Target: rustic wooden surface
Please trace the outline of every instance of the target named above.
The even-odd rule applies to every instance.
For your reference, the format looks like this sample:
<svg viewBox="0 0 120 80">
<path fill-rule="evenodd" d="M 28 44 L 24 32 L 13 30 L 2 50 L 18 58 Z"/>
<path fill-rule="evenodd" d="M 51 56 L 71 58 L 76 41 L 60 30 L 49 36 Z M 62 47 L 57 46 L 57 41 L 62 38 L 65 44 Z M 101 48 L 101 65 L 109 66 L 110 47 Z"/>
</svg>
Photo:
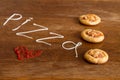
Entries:
<svg viewBox="0 0 120 80">
<path fill-rule="evenodd" d="M 120 80 L 120 1 L 118 0 L 63 0 L 0 0 L 0 37 L 1 35 L 0 42 L 0 80 L 57 80 L 55 79 L 60 80 L 60 79 L 65 80 L 90 80 Z M 108 53 L 110 57 L 108 62 L 106 64 L 102 65 L 95 65 L 87 63 L 83 58 L 84 53 L 91 48 L 99 48 L 104 50 Z M 23 45 L 29 48 L 30 49 L 41 49 L 44 51 L 42 55 L 36 58 L 22 61 L 17 60 L 16 56 L 13 50 L 16 46 L 20 46 Z M 92 44 L 85 41 L 81 39 L 80 32 L 86 28 L 89 28 L 101 30 L 105 35 L 105 39 L 102 43 L 96 44 Z M 102 22 L 99 25 L 92 27 L 85 26 L 80 24 L 78 19 L 79 15 L 86 14 L 88 13 L 94 13 L 98 15 L 102 18 Z M 40 32 L 27 34 L 35 38 L 33 40 L 15 35 L 17 33 L 16 32 L 29 30 L 36 29 L 35 26 L 32 26 L 32 23 L 36 23 L 45 26 L 46 26 L 50 29 L 47 31 Z M 64 50 L 61 46 L 62 42 L 69 40 L 76 42 L 82 41 L 83 45 L 82 46 L 78 48 L 79 58 L 75 58 L 75 54 L 74 50 L 69 50 L 71 51 Z M 45 40 L 48 42 L 52 43 L 52 47 L 42 44 L 36 43 L 35 40 L 36 38 L 51 36 L 48 32 L 55 32 L 61 34 L 65 36 L 65 38 L 63 39 Z M 14 13 L 18 13 L 23 15 L 22 19 L 18 21 L 12 21 L 8 22 L 5 26 L 2 25 L 6 19 L 7 18 Z M 13 32 L 12 29 L 16 27 L 24 21 L 29 17 L 33 17 L 35 19 L 34 20 L 28 23 L 23 26 L 17 31 Z"/>
</svg>

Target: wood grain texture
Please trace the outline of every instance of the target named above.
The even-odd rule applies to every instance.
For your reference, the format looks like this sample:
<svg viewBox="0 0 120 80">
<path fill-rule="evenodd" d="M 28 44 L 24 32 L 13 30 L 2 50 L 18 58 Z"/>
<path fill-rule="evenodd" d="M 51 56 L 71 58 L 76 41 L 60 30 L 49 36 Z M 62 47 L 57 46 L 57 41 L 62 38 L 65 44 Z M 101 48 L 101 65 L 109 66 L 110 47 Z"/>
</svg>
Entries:
<svg viewBox="0 0 120 80">
<path fill-rule="evenodd" d="M 69 80 L 119 80 L 120 78 L 120 1 L 118 0 L 83 0 L 30 0 L 0 0 L 0 37 L 1 35 L 0 42 L 0 79 L 3 80 Z M 84 53 L 91 48 L 99 48 L 104 50 L 108 53 L 110 57 L 108 62 L 106 64 L 102 65 L 95 65 L 87 63 L 83 58 Z M 31 49 L 41 49 L 44 51 L 42 55 L 36 58 L 22 61 L 18 61 L 15 54 L 13 50 L 16 46 L 21 46 L 19 45 L 23 45 Z M 105 34 L 105 39 L 102 43 L 96 44 L 92 44 L 85 41 L 81 39 L 80 32 L 86 28 L 88 28 L 97 29 L 101 31 Z M 83 14 L 87 14 L 88 13 L 94 13 L 98 15 L 102 18 L 102 22 L 99 25 L 92 27 L 85 26 L 79 23 L 78 17 Z M 34 26 L 32 26 L 32 23 L 36 23 L 45 26 L 46 26 L 50 29 L 47 31 L 40 32 L 27 34 L 35 38 L 33 40 L 15 35 L 17 33 L 15 32 L 30 30 L 38 28 Z M 67 51 L 62 48 L 61 46 L 63 42 L 68 40 L 71 40 L 75 42 L 77 42 L 81 41 L 83 44 L 82 46 L 78 48 L 79 58 L 75 58 L 75 54 L 74 50 Z M 48 42 L 52 43 L 52 46 L 50 47 L 46 45 L 36 43 L 35 41 L 37 38 L 51 36 L 48 32 L 55 32 L 64 35 L 65 37 L 64 39 L 60 39 L 46 40 Z M 8 22 L 5 26 L 2 26 L 6 18 L 7 18 L 14 13 L 19 13 L 23 15 L 22 19 L 18 21 L 12 21 Z M 33 17 L 35 19 L 34 20 L 28 23 L 23 26 L 17 31 L 14 32 L 11 30 L 19 25 L 29 17 Z"/>
</svg>

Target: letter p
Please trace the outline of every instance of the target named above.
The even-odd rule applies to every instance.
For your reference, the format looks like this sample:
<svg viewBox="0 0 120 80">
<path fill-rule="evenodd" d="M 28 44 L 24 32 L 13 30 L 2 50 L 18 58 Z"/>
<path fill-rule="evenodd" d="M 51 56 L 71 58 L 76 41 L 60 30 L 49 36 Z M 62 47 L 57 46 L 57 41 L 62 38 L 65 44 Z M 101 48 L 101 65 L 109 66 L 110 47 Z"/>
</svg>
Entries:
<svg viewBox="0 0 120 80">
<path fill-rule="evenodd" d="M 4 27 L 8 22 L 8 21 L 13 20 L 19 20 L 23 17 L 21 16 L 23 15 L 15 13 L 8 18 L 7 19 L 3 24 Z M 15 16 L 19 16 L 20 17 L 15 17 Z"/>
</svg>

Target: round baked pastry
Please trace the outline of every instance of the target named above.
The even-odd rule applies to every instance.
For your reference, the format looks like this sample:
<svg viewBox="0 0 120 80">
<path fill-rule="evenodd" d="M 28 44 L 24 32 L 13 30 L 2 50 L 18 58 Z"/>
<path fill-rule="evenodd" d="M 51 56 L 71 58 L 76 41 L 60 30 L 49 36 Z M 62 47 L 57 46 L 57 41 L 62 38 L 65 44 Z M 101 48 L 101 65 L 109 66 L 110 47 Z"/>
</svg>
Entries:
<svg viewBox="0 0 120 80">
<path fill-rule="evenodd" d="M 102 42 L 104 39 L 104 34 L 100 31 L 92 29 L 86 29 L 81 32 L 81 37 L 85 40 L 89 42 L 96 43 Z"/>
<path fill-rule="evenodd" d="M 100 23 L 101 22 L 101 18 L 98 16 L 94 14 L 88 14 L 84 15 L 81 15 L 79 18 L 79 19 L 82 24 L 89 25 L 96 25 Z"/>
<path fill-rule="evenodd" d="M 96 64 L 102 64 L 107 62 L 109 57 L 107 53 L 104 51 L 100 49 L 92 49 L 88 50 L 85 54 L 84 57 L 88 62 Z"/>
</svg>

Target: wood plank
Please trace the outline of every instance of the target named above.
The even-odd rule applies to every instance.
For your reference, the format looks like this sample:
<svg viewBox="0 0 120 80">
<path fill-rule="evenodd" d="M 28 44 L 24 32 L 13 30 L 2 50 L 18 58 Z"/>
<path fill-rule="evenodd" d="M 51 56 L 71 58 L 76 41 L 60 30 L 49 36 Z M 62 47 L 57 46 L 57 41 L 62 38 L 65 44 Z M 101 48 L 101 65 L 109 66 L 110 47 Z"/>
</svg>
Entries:
<svg viewBox="0 0 120 80">
<path fill-rule="evenodd" d="M 75 80 L 90 80 L 88 79 L 97 80 L 119 80 L 120 78 L 120 43 L 120 24 L 120 1 L 118 0 L 115 1 L 111 0 L 84 0 L 86 1 L 80 0 L 43 0 L 8 0 L 1 0 L 0 3 L 0 12 L 1 10 L 0 17 L 0 37 L 1 35 L 0 44 L 0 79 L 5 80 L 40 80 Z M 91 48 L 99 48 L 104 50 L 108 53 L 110 57 L 108 62 L 106 64 L 102 65 L 95 65 L 87 63 L 83 58 L 84 53 Z M 105 34 L 105 39 L 102 43 L 96 44 L 89 43 L 81 39 L 80 32 L 86 28 L 88 28 L 97 29 L 101 31 Z M 39 49 L 43 50 L 43 54 L 41 56 L 31 59 L 21 61 L 17 60 L 16 54 L 15 54 L 13 49 L 17 46 L 21 46 L 22 44 L 30 49 L 35 49 L 35 50 Z M 78 17 L 83 14 L 87 14 L 88 13 L 94 13 L 98 15 L 102 18 L 102 22 L 98 25 L 93 27 L 89 27 L 81 24 L 79 22 Z M 14 35 L 17 33 L 15 32 L 37 29 L 39 28 L 31 24 L 36 23 L 45 26 L 49 28 L 49 30 L 41 32 L 31 33 L 27 35 L 34 37 L 34 39 L 30 39 Z M 61 46 L 64 41 L 68 41 L 69 40 L 73 41 L 77 43 L 79 41 L 83 43 L 83 45 L 78 48 L 79 57 L 75 59 L 75 51 L 73 50 L 68 51 L 63 49 Z M 51 36 L 48 32 L 53 32 L 58 33 L 65 36 L 64 37 L 63 39 L 44 40 L 47 42 L 51 43 L 52 45 L 51 47 L 47 45 L 38 43 L 35 42 L 35 40 L 42 37 L 46 37 Z M 22 14 L 23 18 L 21 20 L 17 21 L 9 21 L 4 27 L 3 24 L 8 17 L 14 13 L 17 13 Z M 15 31 L 12 31 L 13 28 L 15 28 L 27 19 L 30 17 L 31 17 L 35 18 L 30 22 L 22 26 L 19 30 Z"/>
</svg>

